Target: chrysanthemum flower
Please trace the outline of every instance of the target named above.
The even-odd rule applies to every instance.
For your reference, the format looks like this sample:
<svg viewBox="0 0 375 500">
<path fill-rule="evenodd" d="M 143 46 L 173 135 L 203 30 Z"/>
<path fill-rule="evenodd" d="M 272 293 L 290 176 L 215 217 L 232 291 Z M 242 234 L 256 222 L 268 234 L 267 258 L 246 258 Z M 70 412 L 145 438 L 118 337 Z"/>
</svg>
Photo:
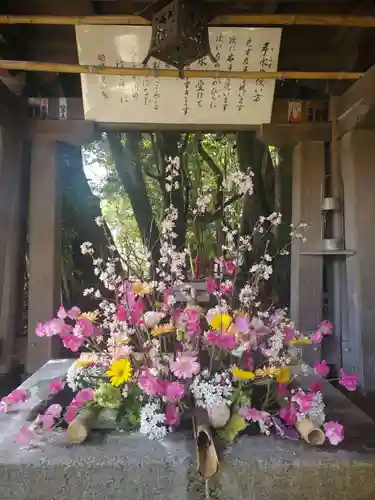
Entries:
<svg viewBox="0 0 375 500">
<path fill-rule="evenodd" d="M 169 324 L 164 324 L 166 325 L 161 325 L 156 327 L 151 331 L 151 335 L 156 336 L 165 334 L 173 332 L 175 329 L 173 325 Z"/>
<path fill-rule="evenodd" d="M 131 284 L 131 290 L 135 295 L 143 297 L 143 296 L 151 293 L 152 292 L 152 288 L 150 284 L 138 281 L 137 281 Z"/>
<path fill-rule="evenodd" d="M 111 384 L 116 387 L 117 387 L 130 380 L 133 374 L 133 370 L 129 359 L 123 358 L 124 359 L 119 359 L 113 362 L 109 367 L 106 374 L 110 379 Z"/>
</svg>

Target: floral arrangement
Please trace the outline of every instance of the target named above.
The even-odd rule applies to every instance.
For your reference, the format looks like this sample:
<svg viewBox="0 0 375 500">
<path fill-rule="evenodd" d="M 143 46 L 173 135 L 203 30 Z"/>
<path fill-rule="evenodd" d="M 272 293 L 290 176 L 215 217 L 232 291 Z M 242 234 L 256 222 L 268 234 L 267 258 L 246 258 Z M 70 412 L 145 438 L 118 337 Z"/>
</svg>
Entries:
<svg viewBox="0 0 375 500">
<path fill-rule="evenodd" d="M 179 251 L 174 246 L 176 211 L 172 204 L 167 208 L 162 228 L 161 257 L 156 270 L 156 278 L 145 281 L 129 276 L 124 277 L 117 274 L 118 259 L 115 255 L 106 262 L 96 257 L 91 244 L 87 242 L 82 245 L 82 252 L 92 258 L 95 271 L 109 292 L 109 299 L 102 298 L 99 291 L 89 289 L 84 292 L 100 299 L 98 310 L 83 314 L 77 306 L 67 310 L 61 305 L 55 318 L 38 326 L 35 333 L 40 337 L 58 336 L 65 347 L 73 351 L 91 351 L 74 362 L 63 380 L 53 380 L 50 385 L 51 394 L 57 394 L 68 386 L 75 395 L 65 408 L 56 403 L 49 405 L 33 422 L 19 430 L 16 441 L 22 444 L 30 442 L 39 434 L 64 424 L 68 426 L 68 436 L 73 443 L 83 441 L 96 421 L 111 421 L 114 427 L 126 431 L 136 430 L 152 439 L 163 439 L 168 433 L 189 425 L 193 419 L 196 438 L 203 430 L 211 447 L 215 435 L 230 443 L 241 433 L 274 433 L 284 438 L 297 439 L 302 438 L 311 444 L 322 444 L 326 439 L 333 445 L 337 445 L 344 439 L 344 428 L 339 422 L 327 421 L 321 385 L 316 381 L 305 391 L 299 386 L 298 381 L 308 369 L 300 360 L 300 345 L 320 342 L 332 332 L 333 326 L 329 321 L 323 321 L 312 336 L 306 336 L 296 330 L 286 311 L 269 307 L 262 308 L 260 297 L 264 285 L 271 277 L 273 256 L 266 250 L 260 261 L 252 266 L 245 280 L 240 276 L 243 252 L 251 252 L 254 238 L 262 237 L 281 223 L 281 215 L 276 213 L 260 218 L 250 236 L 235 236 L 232 231 L 227 230 L 227 258 L 217 259 L 217 275 L 207 277 L 205 281 L 208 302 L 204 304 L 197 300 L 194 282 L 185 282 L 186 268 L 192 261 L 187 250 Z M 27 399 L 28 393 L 18 388 L 0 402 L 0 411 L 9 412 Z M 245 188 L 250 196 L 253 190 L 250 172 L 245 179 L 231 179 L 229 188 Z M 339 383 L 350 391 L 355 390 L 359 377 L 341 372 Z M 171 192 L 180 167 L 177 157 L 168 164 Z M 315 373 L 325 377 L 330 373 L 327 361 L 315 363 Z M 305 223 L 291 229 L 292 238 L 304 239 Z M 278 254 L 288 253 L 284 247 Z"/>
</svg>

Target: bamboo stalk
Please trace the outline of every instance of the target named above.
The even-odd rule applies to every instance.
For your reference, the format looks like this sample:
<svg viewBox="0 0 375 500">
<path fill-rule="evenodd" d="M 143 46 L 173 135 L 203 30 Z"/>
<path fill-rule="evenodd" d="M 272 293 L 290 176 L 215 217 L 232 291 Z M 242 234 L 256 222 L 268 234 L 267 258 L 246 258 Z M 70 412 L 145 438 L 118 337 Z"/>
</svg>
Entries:
<svg viewBox="0 0 375 500">
<path fill-rule="evenodd" d="M 134 68 L 107 67 L 88 65 L 26 61 L 0 60 L 0 69 L 30 71 L 35 71 L 61 73 L 93 74 L 127 76 L 179 78 L 179 74 L 178 70 L 172 69 L 159 69 L 142 67 Z M 288 79 L 299 80 L 309 79 L 324 80 L 355 80 L 363 77 L 364 72 L 314 72 L 294 71 L 254 72 L 214 70 L 185 70 L 184 74 L 186 78 L 239 79 L 246 80 L 261 79 L 265 80 L 272 79 L 284 80 Z"/>
<path fill-rule="evenodd" d="M 272 26 L 303 25 L 326 26 L 340 26 L 370 28 L 375 26 L 375 16 L 367 16 L 331 15 L 275 14 L 240 14 L 236 15 L 224 15 L 215 17 L 210 23 L 210 25 L 217 26 Z M 37 16 L 15 15 L 0 15 L 0 24 L 26 24 L 59 25 L 77 25 L 81 24 L 90 25 L 150 25 L 151 23 L 143 17 L 134 15 L 81 16 L 63 16 L 41 15 Z"/>
</svg>

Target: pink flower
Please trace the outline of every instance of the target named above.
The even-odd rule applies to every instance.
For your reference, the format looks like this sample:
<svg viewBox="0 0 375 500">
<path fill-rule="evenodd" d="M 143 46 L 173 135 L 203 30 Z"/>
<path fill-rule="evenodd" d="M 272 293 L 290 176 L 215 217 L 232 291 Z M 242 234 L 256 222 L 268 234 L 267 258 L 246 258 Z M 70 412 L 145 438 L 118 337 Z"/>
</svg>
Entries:
<svg viewBox="0 0 375 500">
<path fill-rule="evenodd" d="M 58 419 L 59 419 L 61 415 L 62 409 L 61 405 L 58 404 L 54 404 L 48 407 L 46 411 L 41 417 L 40 415 L 40 421 L 42 425 L 45 430 L 50 431 L 53 427 Z"/>
<path fill-rule="evenodd" d="M 224 282 L 220 284 L 220 292 L 224 295 L 229 295 L 232 293 L 233 289 L 233 284 L 230 282 Z"/>
<path fill-rule="evenodd" d="M 57 313 L 57 317 L 64 320 L 67 318 L 68 314 L 63 305 L 61 305 Z"/>
<path fill-rule="evenodd" d="M 323 388 L 322 384 L 318 381 L 316 380 L 311 383 L 309 387 L 309 391 L 315 394 L 318 392 L 323 392 Z"/>
<path fill-rule="evenodd" d="M 182 399 L 184 395 L 185 387 L 184 385 L 178 382 L 168 382 L 168 383 L 165 388 L 165 396 L 167 401 L 171 403 L 177 402 L 178 401 Z"/>
<path fill-rule="evenodd" d="M 225 333 L 219 333 L 214 331 L 210 331 L 208 334 L 206 339 L 209 344 L 215 345 L 221 349 L 226 350 L 232 350 L 235 348 L 236 344 L 236 340 L 234 336 L 234 335 L 229 334 Z"/>
<path fill-rule="evenodd" d="M 196 374 L 200 371 L 200 366 L 197 361 L 197 357 L 187 354 L 182 354 L 174 361 L 170 363 L 170 367 L 172 372 L 177 378 L 181 378 L 186 379 L 191 377 Z"/>
<path fill-rule="evenodd" d="M 311 341 L 316 344 L 320 343 L 321 342 L 323 338 L 322 334 L 320 330 L 317 330 L 317 331 L 313 333 L 311 337 Z"/>
<path fill-rule="evenodd" d="M 288 327 L 285 327 L 283 332 L 284 342 L 290 342 L 295 336 L 295 331 L 293 328 L 286 326 Z"/>
<path fill-rule="evenodd" d="M 211 294 L 215 293 L 217 289 L 217 285 L 216 280 L 212 277 L 210 277 L 206 279 L 206 290 Z"/>
<path fill-rule="evenodd" d="M 239 414 L 246 420 L 256 422 L 266 422 L 269 418 L 270 416 L 268 412 L 258 410 L 254 408 L 246 407 L 243 408 L 239 410 Z"/>
<path fill-rule="evenodd" d="M 304 413 L 310 411 L 312 407 L 313 400 L 315 395 L 311 393 L 306 393 L 302 390 L 293 395 L 292 400 L 296 402 L 298 404 L 300 412 Z"/>
<path fill-rule="evenodd" d="M 233 275 L 234 271 L 235 273 L 236 266 L 235 262 L 232 260 L 224 260 L 224 268 L 226 273 L 230 275 Z"/>
<path fill-rule="evenodd" d="M 285 408 L 281 408 L 279 414 L 280 414 L 280 418 L 288 425 L 293 425 L 296 423 L 297 419 L 297 412 L 295 406 L 296 405 L 291 404 L 290 407 Z"/>
<path fill-rule="evenodd" d="M 288 384 L 286 383 L 279 383 L 277 384 L 277 388 L 278 394 L 282 397 L 289 397 L 290 395 L 288 388 Z"/>
<path fill-rule="evenodd" d="M 344 437 L 344 428 L 340 423 L 333 421 L 332 421 L 325 423 L 324 426 L 325 435 L 332 445 L 336 446 L 341 442 L 343 441 Z"/>
<path fill-rule="evenodd" d="M 72 334 L 68 333 L 59 334 L 65 348 L 69 349 L 73 352 L 77 352 L 82 345 L 83 345 L 85 340 L 82 336 L 82 338 L 77 337 Z"/>
<path fill-rule="evenodd" d="M 52 429 L 55 424 L 55 419 L 52 415 L 48 414 L 44 414 L 44 415 L 40 417 L 40 420 L 44 430 L 49 431 Z"/>
<path fill-rule="evenodd" d="M 22 426 L 18 431 L 18 432 L 15 437 L 15 442 L 18 444 L 23 445 L 27 444 L 32 440 L 35 435 L 35 430 L 30 426 Z"/>
<path fill-rule="evenodd" d="M 142 391 L 146 394 L 150 396 L 158 396 L 163 395 L 164 391 L 164 387 L 156 377 L 152 375 L 148 369 L 147 370 L 143 370 L 141 374 L 138 379 L 138 384 Z"/>
<path fill-rule="evenodd" d="M 119 306 L 117 306 L 117 319 L 120 321 L 126 321 L 127 316 L 125 307 L 121 305 Z"/>
<path fill-rule="evenodd" d="M 60 417 L 61 415 L 62 410 L 62 406 L 59 404 L 51 404 L 47 409 L 44 415 L 49 415 L 56 419 Z"/>
<path fill-rule="evenodd" d="M 249 351 L 245 351 L 242 356 L 241 359 L 241 368 L 246 369 L 244 370 L 252 371 L 254 368 L 254 363 L 252 355 Z"/>
<path fill-rule="evenodd" d="M 189 337 L 193 337 L 194 335 L 202 333 L 201 332 L 200 319 L 200 315 L 198 311 L 196 309 L 190 308 L 186 308 L 184 312 L 185 317 L 186 315 L 187 322 L 186 326 Z"/>
<path fill-rule="evenodd" d="M 65 325 L 65 321 L 59 318 L 55 318 L 50 321 L 44 324 L 44 329 L 46 338 L 47 337 L 51 337 L 55 335 L 59 335 L 64 329 Z"/>
<path fill-rule="evenodd" d="M 79 338 L 84 337 L 92 337 L 94 333 L 95 328 L 93 324 L 89 319 L 85 317 L 82 317 L 77 320 L 75 325 L 73 329 L 73 334 Z"/>
<path fill-rule="evenodd" d="M 61 391 L 65 386 L 65 383 L 59 378 L 55 378 L 49 383 L 48 387 L 52 393 L 57 393 Z"/>
<path fill-rule="evenodd" d="M 339 384 L 346 388 L 349 391 L 355 391 L 357 387 L 359 380 L 359 376 L 356 374 L 345 374 L 344 370 L 342 368 L 340 371 L 340 377 Z"/>
<path fill-rule="evenodd" d="M 123 344 L 119 344 L 121 345 L 116 346 L 113 353 L 113 359 L 116 360 L 123 358 L 129 358 L 129 357 L 133 350 L 133 347 L 129 345 Z"/>
<path fill-rule="evenodd" d="M 330 368 L 329 370 L 329 366 L 325 360 L 322 360 L 322 362 L 318 362 L 318 360 L 314 365 L 314 370 L 316 374 L 320 376 L 325 377 L 328 375 Z"/>
<path fill-rule="evenodd" d="M 29 398 L 29 394 L 27 390 L 21 388 L 17 389 L 16 389 L 9 394 L 6 399 L 7 399 L 10 404 L 14 404 L 23 403 Z"/>
<path fill-rule="evenodd" d="M 320 323 L 319 328 L 319 329 L 323 336 L 332 334 L 333 329 L 334 327 L 332 323 L 328 320 L 324 320 Z"/>
<path fill-rule="evenodd" d="M 75 398 L 75 402 L 79 405 L 82 406 L 84 403 L 92 400 L 94 396 L 94 390 L 91 388 L 87 388 L 80 390 L 77 394 Z"/>
<path fill-rule="evenodd" d="M 234 320 L 234 324 L 236 332 L 241 333 L 245 333 L 249 332 L 250 326 L 249 319 L 247 316 L 243 315 L 237 315 Z"/>
<path fill-rule="evenodd" d="M 77 319 L 78 316 L 81 315 L 81 311 L 79 307 L 75 306 L 71 308 L 67 311 L 67 315 L 70 319 L 74 320 Z"/>
<path fill-rule="evenodd" d="M 0 402 L 0 413 L 7 413 L 9 409 L 9 404 L 7 403 L 5 398 L 3 398 Z"/>
<path fill-rule="evenodd" d="M 67 408 L 66 412 L 64 416 L 65 421 L 69 424 L 76 418 L 79 408 L 79 407 L 73 404 L 70 404 Z"/>
<path fill-rule="evenodd" d="M 180 421 L 180 413 L 178 407 L 173 404 L 169 403 L 166 405 L 165 414 L 165 419 L 164 423 L 167 425 L 178 425 Z"/>
<path fill-rule="evenodd" d="M 38 322 L 36 328 L 35 332 L 38 337 L 42 337 L 46 336 L 45 327 L 44 329 L 44 324 L 40 322 Z"/>
</svg>

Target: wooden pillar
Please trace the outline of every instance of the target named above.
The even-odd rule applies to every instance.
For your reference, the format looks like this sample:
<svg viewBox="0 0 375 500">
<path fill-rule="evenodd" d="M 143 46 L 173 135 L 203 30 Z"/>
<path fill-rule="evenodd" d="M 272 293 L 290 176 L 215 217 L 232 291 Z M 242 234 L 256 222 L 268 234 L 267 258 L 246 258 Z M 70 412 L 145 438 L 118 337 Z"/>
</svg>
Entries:
<svg viewBox="0 0 375 500">
<path fill-rule="evenodd" d="M 362 388 L 367 391 L 375 391 L 375 262 L 374 258 L 375 246 L 374 222 L 375 216 L 375 170 L 374 166 L 375 150 L 375 130 L 354 130 L 346 134 L 341 140 L 341 167 L 344 191 L 345 234 L 346 248 L 355 251 L 354 255 L 346 258 L 347 294 L 347 314 L 348 328 L 343 330 L 343 341 L 342 357 L 344 370 L 349 373 L 355 372 L 360 375 Z"/>
<path fill-rule="evenodd" d="M 323 257 L 319 255 L 305 255 L 304 252 L 319 252 L 322 248 L 322 227 L 321 212 L 322 190 L 324 175 L 325 155 L 323 142 L 304 142 L 296 145 L 294 150 L 293 159 L 292 216 L 292 223 L 297 226 L 301 221 L 312 225 L 306 234 L 307 240 L 304 244 L 301 240 L 293 240 L 291 250 L 291 317 L 300 331 L 306 333 L 314 331 L 322 318 L 323 298 Z M 306 361 L 312 362 L 313 358 Z"/>
<path fill-rule="evenodd" d="M 50 359 L 58 356 L 59 348 L 59 338 L 40 338 L 36 336 L 35 331 L 38 321 L 48 321 L 55 315 L 60 299 L 61 237 L 61 213 L 57 163 L 56 158 L 56 141 L 37 134 L 33 140 L 31 158 L 29 229 L 29 302 L 27 372 L 32 373 Z"/>
<path fill-rule="evenodd" d="M 22 328 L 22 296 L 25 253 L 26 229 L 22 223 L 22 197 L 24 185 L 22 154 L 23 148 L 23 139 L 19 132 L 11 128 L 0 126 L 0 375 L 8 372 L 12 366 L 12 360 L 17 329 Z"/>
</svg>

